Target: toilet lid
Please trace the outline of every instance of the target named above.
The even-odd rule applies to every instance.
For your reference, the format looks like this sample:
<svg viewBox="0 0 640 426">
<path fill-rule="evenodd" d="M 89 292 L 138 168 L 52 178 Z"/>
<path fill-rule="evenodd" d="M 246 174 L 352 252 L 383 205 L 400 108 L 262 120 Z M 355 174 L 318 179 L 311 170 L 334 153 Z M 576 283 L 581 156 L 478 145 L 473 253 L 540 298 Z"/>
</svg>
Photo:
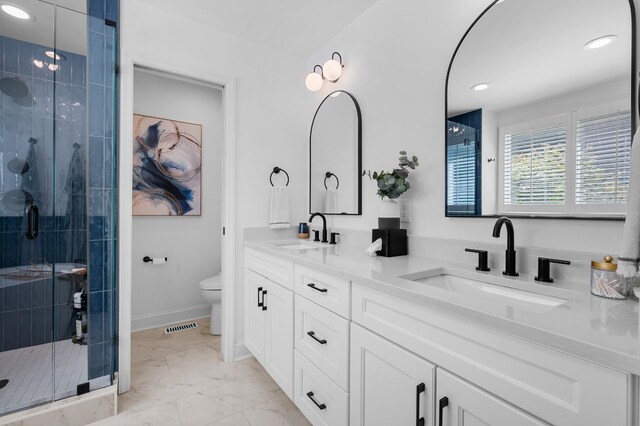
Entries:
<svg viewBox="0 0 640 426">
<path fill-rule="evenodd" d="M 221 288 L 221 277 L 218 273 L 218 275 L 208 278 L 204 280 L 200 281 L 200 288 L 204 290 L 220 290 Z"/>
</svg>

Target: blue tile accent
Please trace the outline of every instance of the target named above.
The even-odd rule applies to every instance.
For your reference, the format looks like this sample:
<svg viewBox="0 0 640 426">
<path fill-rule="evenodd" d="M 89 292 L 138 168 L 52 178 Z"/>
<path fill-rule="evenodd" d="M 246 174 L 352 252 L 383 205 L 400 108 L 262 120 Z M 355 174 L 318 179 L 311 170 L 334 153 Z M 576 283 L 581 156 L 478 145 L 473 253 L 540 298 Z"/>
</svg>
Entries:
<svg viewBox="0 0 640 426">
<path fill-rule="evenodd" d="M 2 324 L 4 332 L 3 351 L 18 349 L 17 323 L 18 316 L 17 315 L 17 311 L 11 311 L 7 312 L 4 312 L 2 316 Z"/>
<path fill-rule="evenodd" d="M 18 310 L 22 310 L 31 308 L 32 302 L 32 288 L 31 283 L 27 282 L 16 286 L 17 288 Z"/>
<path fill-rule="evenodd" d="M 89 325 L 90 331 L 89 339 L 90 343 L 101 342 L 104 340 L 104 320 L 105 322 L 104 313 L 104 292 L 91 292 L 89 295 Z"/>
<path fill-rule="evenodd" d="M 11 286 L 9 287 L 5 287 L 4 290 L 3 310 L 4 312 L 17 310 L 18 306 L 18 297 L 17 286 Z"/>
<path fill-rule="evenodd" d="M 32 325 L 31 322 L 31 309 L 26 309 L 22 310 L 19 310 L 17 316 L 18 324 L 18 347 L 24 347 L 31 346 Z"/>
<path fill-rule="evenodd" d="M 104 242 L 99 240 L 100 241 L 91 241 L 89 248 L 90 257 L 89 262 L 89 293 L 100 292 L 104 289 L 103 281 L 103 268 L 102 264 L 103 260 L 103 252 Z"/>
<path fill-rule="evenodd" d="M 45 319 L 45 309 L 43 306 L 42 308 L 31 309 L 31 321 L 32 325 L 31 334 L 31 344 L 36 345 L 43 344 L 47 342 L 45 331 L 45 327 L 46 327 L 48 323 Z"/>
<path fill-rule="evenodd" d="M 88 3 L 89 8 L 88 9 L 88 14 L 92 17 L 103 19 L 105 18 L 105 0 L 89 0 Z"/>
</svg>

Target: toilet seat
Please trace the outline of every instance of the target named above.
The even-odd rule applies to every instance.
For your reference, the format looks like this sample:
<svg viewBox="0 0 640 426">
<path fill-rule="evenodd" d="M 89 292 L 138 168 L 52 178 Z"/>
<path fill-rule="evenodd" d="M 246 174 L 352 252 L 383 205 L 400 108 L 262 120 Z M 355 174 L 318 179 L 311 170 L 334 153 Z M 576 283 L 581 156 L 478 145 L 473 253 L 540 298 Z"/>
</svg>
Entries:
<svg viewBox="0 0 640 426">
<path fill-rule="evenodd" d="M 204 279 L 199 283 L 200 287 L 203 291 L 220 291 L 221 289 L 221 277 L 219 273 L 218 275 Z"/>
</svg>

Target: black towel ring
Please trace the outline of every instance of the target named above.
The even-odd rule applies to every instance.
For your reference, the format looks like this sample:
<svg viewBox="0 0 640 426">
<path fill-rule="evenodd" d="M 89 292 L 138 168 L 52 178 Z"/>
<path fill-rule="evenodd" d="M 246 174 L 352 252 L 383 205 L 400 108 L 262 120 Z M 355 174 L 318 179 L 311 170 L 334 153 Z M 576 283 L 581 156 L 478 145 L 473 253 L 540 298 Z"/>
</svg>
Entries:
<svg viewBox="0 0 640 426">
<path fill-rule="evenodd" d="M 325 189 L 329 189 L 327 187 L 327 179 L 331 178 L 331 176 L 335 177 L 337 183 L 336 187 L 336 191 L 339 187 L 339 181 L 338 177 L 334 173 L 328 172 L 326 172 L 324 180 L 324 183 Z"/>
<path fill-rule="evenodd" d="M 288 186 L 289 184 L 289 176 L 287 172 L 283 169 L 277 166 L 273 168 L 273 170 L 270 175 L 269 179 L 272 186 L 274 186 L 272 179 L 273 174 L 279 174 L 281 171 L 284 172 L 287 178 L 287 182 L 285 186 Z"/>
</svg>

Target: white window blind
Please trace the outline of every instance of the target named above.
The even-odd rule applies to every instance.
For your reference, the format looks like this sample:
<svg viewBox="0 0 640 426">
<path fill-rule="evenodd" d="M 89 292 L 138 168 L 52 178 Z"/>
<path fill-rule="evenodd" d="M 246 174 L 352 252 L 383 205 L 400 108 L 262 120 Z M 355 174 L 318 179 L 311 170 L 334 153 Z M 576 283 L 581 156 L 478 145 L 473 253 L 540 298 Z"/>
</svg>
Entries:
<svg viewBox="0 0 640 426">
<path fill-rule="evenodd" d="M 476 145 L 475 141 L 468 141 L 465 143 L 460 143 L 448 146 L 447 152 L 448 182 L 448 207 L 459 206 L 465 210 L 469 209 L 473 210 L 475 203 L 476 167 Z"/>
<path fill-rule="evenodd" d="M 504 176 L 503 193 L 505 206 L 545 206 L 564 205 L 566 196 L 565 186 L 566 182 L 566 151 L 567 129 L 566 124 L 530 129 L 526 131 L 507 133 L 504 137 Z"/>
<path fill-rule="evenodd" d="M 630 169 L 631 131 L 631 116 L 630 111 L 617 111 L 612 113 L 584 118 L 578 118 L 576 128 L 576 205 L 582 205 L 622 204 L 626 203 Z"/>
</svg>

